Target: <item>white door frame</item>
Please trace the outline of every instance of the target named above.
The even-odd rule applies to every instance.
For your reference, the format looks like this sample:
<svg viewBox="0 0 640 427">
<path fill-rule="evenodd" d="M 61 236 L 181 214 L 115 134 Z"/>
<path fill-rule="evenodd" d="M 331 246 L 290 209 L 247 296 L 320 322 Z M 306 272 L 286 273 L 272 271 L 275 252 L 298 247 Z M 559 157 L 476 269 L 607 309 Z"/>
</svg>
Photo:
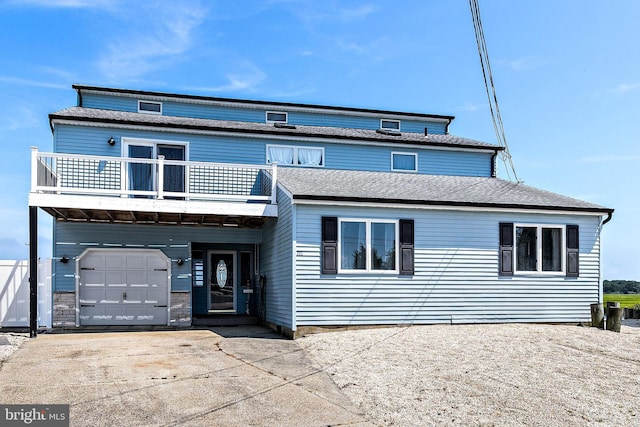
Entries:
<svg viewBox="0 0 640 427">
<path fill-rule="evenodd" d="M 160 249 L 142 249 L 120 248 L 89 248 L 76 258 L 75 271 L 75 321 L 76 327 L 80 327 L 80 296 L 79 292 L 80 288 L 80 263 L 81 259 L 91 253 L 100 252 L 109 252 L 113 253 L 125 251 L 138 251 L 158 254 L 165 260 L 167 267 L 167 326 L 170 326 L 171 316 L 171 259 L 166 256 Z"/>
<path fill-rule="evenodd" d="M 211 260 L 211 256 L 215 254 L 230 254 L 233 258 L 233 279 L 233 313 L 238 314 L 237 303 L 237 289 L 238 282 L 237 278 L 238 277 L 237 255 L 237 251 L 233 250 L 207 250 L 207 265 L 208 269 L 207 271 L 208 275 L 206 283 L 207 283 L 207 311 L 211 313 L 211 276 L 215 268 L 212 264 Z M 224 313 L 224 311 L 219 311 L 220 313 Z"/>
</svg>

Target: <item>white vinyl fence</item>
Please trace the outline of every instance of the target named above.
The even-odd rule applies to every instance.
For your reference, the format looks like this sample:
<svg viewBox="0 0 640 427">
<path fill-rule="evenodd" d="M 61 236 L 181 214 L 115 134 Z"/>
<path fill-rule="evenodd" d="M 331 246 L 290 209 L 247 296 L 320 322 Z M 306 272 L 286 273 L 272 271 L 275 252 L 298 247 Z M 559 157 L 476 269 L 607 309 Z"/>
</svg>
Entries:
<svg viewBox="0 0 640 427">
<path fill-rule="evenodd" d="M 25 260 L 0 260 L 0 327 L 29 327 L 30 288 L 29 283 L 29 263 Z M 50 328 L 52 323 L 51 278 L 51 259 L 39 261 L 38 270 L 38 326 Z"/>
</svg>

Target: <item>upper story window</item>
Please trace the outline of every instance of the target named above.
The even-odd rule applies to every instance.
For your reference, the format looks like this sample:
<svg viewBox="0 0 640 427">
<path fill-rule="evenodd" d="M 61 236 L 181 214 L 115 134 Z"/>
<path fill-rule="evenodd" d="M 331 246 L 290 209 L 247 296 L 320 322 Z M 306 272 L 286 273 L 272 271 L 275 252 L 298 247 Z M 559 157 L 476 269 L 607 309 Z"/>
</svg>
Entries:
<svg viewBox="0 0 640 427">
<path fill-rule="evenodd" d="M 276 163 L 280 165 L 305 166 L 310 167 L 321 167 L 325 165 L 324 158 L 324 148 L 308 147 L 273 145 L 267 145 L 267 164 Z"/>
<path fill-rule="evenodd" d="M 382 119 L 380 121 L 380 129 L 395 131 L 400 131 L 400 120 Z"/>
<path fill-rule="evenodd" d="M 138 112 L 154 114 L 162 114 L 162 103 L 160 102 L 144 101 L 139 100 L 138 103 Z"/>
<path fill-rule="evenodd" d="M 267 111 L 266 114 L 266 123 L 287 123 L 288 121 L 288 113 L 286 112 L 279 112 Z"/>
<path fill-rule="evenodd" d="M 391 152 L 391 171 L 410 172 L 418 172 L 418 157 L 417 153 L 413 153 Z"/>
</svg>

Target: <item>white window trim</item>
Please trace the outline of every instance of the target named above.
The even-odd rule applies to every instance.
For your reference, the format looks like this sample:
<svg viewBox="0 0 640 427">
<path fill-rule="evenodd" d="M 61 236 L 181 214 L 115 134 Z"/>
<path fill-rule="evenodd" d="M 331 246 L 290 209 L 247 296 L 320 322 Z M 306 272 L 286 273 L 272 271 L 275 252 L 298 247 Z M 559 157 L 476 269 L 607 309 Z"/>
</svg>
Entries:
<svg viewBox="0 0 640 427">
<path fill-rule="evenodd" d="M 157 139 L 151 139 L 127 137 L 121 137 L 121 147 L 122 145 L 121 155 L 124 159 L 129 157 L 129 145 L 140 146 L 152 146 L 154 149 L 153 156 L 154 154 L 154 159 L 157 159 L 157 145 L 181 146 L 185 146 L 185 161 L 189 161 L 189 143 L 184 141 L 163 140 Z"/>
<path fill-rule="evenodd" d="M 278 166 L 289 166 L 302 167 L 317 168 L 321 168 L 325 167 L 325 152 L 324 147 L 300 146 L 285 145 L 273 144 L 266 144 L 266 164 L 272 164 L 271 160 L 269 157 L 269 147 L 288 148 L 293 149 L 293 164 L 278 164 Z M 306 165 L 298 164 L 298 149 L 306 149 L 321 150 L 322 162 L 320 165 Z"/>
<path fill-rule="evenodd" d="M 537 223 L 533 224 L 529 223 L 514 223 L 513 227 L 514 261 L 514 275 L 521 276 L 533 275 L 556 276 L 564 276 L 566 268 L 566 226 L 561 224 L 549 224 Z M 561 271 L 542 271 L 542 228 L 551 228 L 560 229 L 562 242 L 561 249 Z M 536 271 L 521 271 L 517 269 L 518 262 L 517 243 L 517 228 L 519 227 L 536 228 Z"/>
<path fill-rule="evenodd" d="M 400 120 L 392 119 L 380 119 L 380 129 L 386 130 L 397 131 L 401 131 L 401 122 Z M 390 122 L 397 123 L 397 128 L 382 127 L 384 122 Z"/>
<path fill-rule="evenodd" d="M 149 114 L 162 115 L 163 109 L 163 104 L 162 102 L 154 101 L 142 100 L 138 100 L 138 112 L 140 113 Z M 141 109 L 141 103 L 144 103 L 157 104 L 161 107 L 159 112 L 144 110 Z"/>
<path fill-rule="evenodd" d="M 266 111 L 265 114 L 265 122 L 268 123 L 288 123 L 288 114 L 287 112 L 279 111 Z M 285 115 L 285 119 L 284 121 L 276 120 L 269 120 L 269 114 L 283 114 Z"/>
<path fill-rule="evenodd" d="M 366 274 L 399 275 L 399 220 L 354 218 L 338 218 L 337 256 L 338 274 Z M 362 222 L 366 223 L 366 267 L 364 270 L 354 269 L 344 269 L 341 267 L 342 263 L 342 222 Z M 395 270 L 377 270 L 372 268 L 371 245 L 371 223 L 389 223 L 395 225 Z"/>
<path fill-rule="evenodd" d="M 391 152 L 391 171 L 394 172 L 415 173 L 419 172 L 418 171 L 418 153 L 414 152 Z M 408 155 L 414 156 L 415 160 L 414 165 L 415 163 L 415 170 L 395 169 L 393 165 L 394 163 L 394 155 L 405 155 L 410 156 Z"/>
</svg>

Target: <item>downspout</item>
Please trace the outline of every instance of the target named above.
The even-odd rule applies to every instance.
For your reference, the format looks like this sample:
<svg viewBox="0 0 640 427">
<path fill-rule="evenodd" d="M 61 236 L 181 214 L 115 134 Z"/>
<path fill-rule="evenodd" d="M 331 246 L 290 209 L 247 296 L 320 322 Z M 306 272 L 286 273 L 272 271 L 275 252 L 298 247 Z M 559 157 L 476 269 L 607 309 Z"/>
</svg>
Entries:
<svg viewBox="0 0 640 427">
<path fill-rule="evenodd" d="M 600 259 L 599 266 L 599 278 L 598 301 L 599 303 L 603 303 L 603 284 L 602 263 Z M 614 211 L 612 210 L 607 213 L 607 217 L 602 222 L 598 234 L 600 234 L 604 225 L 608 223 L 611 219 Z M 600 242 L 600 254 L 599 258 L 601 259 L 602 246 L 602 242 Z"/>
<path fill-rule="evenodd" d="M 496 162 L 496 158 L 498 154 L 498 151 L 495 151 L 491 158 L 491 176 L 492 178 L 496 178 L 497 174 Z"/>
<path fill-rule="evenodd" d="M 82 96 L 81 91 L 80 89 L 77 89 L 77 101 L 78 107 L 83 107 L 83 100 Z"/>
<path fill-rule="evenodd" d="M 445 135 L 449 135 L 449 127 L 452 121 L 452 119 L 449 119 L 445 127 Z"/>
</svg>

